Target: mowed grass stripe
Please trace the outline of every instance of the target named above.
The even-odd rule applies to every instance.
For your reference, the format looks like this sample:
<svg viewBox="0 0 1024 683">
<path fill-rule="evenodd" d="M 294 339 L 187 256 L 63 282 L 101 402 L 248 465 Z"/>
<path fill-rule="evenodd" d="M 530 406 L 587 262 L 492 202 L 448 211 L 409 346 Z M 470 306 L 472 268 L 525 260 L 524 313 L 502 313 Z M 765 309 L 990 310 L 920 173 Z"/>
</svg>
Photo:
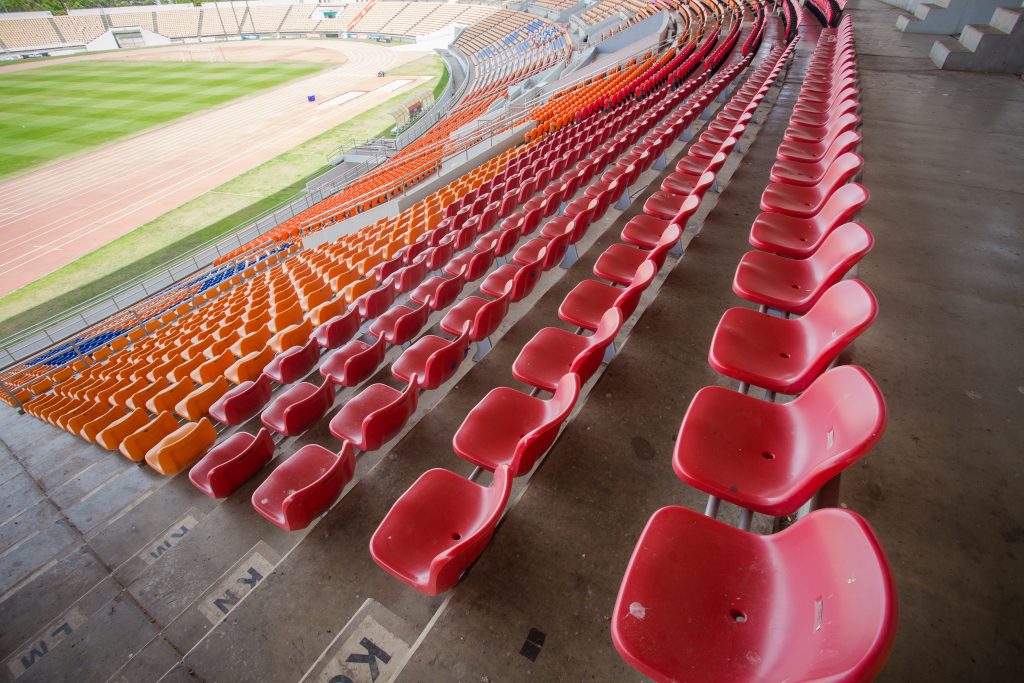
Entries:
<svg viewBox="0 0 1024 683">
<path fill-rule="evenodd" d="M 115 140 L 286 82 L 315 73 L 326 66 L 322 64 L 293 63 L 113 62 L 78 62 L 10 73 L 0 74 L 0 178 L 8 177 L 56 159 L 78 154 Z"/>
</svg>

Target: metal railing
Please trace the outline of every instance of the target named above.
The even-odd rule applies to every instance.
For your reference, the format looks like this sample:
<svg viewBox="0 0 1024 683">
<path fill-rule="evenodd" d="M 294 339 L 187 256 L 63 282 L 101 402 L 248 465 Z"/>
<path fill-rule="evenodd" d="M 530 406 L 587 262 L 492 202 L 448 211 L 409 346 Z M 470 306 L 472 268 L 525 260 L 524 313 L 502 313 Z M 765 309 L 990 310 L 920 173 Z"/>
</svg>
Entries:
<svg viewBox="0 0 1024 683">
<path fill-rule="evenodd" d="M 54 344 L 63 343 L 114 314 L 125 311 L 152 295 L 165 290 L 190 277 L 198 277 L 203 269 L 295 216 L 327 198 L 386 160 L 386 155 L 382 154 L 369 161 L 365 161 L 338 174 L 334 168 L 327 169 L 307 183 L 305 191 L 274 206 L 233 229 L 229 234 L 212 239 L 197 246 L 165 265 L 153 269 L 69 309 L 0 340 L 0 370 L 28 360 Z M 363 145 L 374 146 L 375 139 L 357 141 L 353 138 L 334 150 L 336 156 L 343 147 L 349 149 Z M 460 89 L 459 98 L 470 80 L 466 77 Z M 403 145 L 416 138 L 406 134 Z M 456 55 L 460 67 L 465 68 L 461 56 Z M 445 93 L 453 89 L 448 85 Z M 434 121 L 443 117 L 440 113 Z"/>
</svg>

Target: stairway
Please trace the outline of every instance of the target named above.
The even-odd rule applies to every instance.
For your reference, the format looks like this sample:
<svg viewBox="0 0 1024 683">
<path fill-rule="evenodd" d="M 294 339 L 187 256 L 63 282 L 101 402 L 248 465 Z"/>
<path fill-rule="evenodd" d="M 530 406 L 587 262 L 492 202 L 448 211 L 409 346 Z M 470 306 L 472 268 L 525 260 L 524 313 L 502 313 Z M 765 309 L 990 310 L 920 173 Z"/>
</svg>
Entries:
<svg viewBox="0 0 1024 683">
<path fill-rule="evenodd" d="M 903 32 L 942 35 L 949 36 L 959 34 L 966 24 L 988 22 L 997 8 L 1013 3 L 1006 0 L 934 0 L 930 2 L 919 2 L 907 11 L 911 14 L 902 14 L 897 18 L 896 29 Z"/>
<path fill-rule="evenodd" d="M 988 24 L 967 24 L 958 38 L 941 38 L 933 44 L 930 54 L 932 60 L 940 69 L 1024 74 L 1024 13 L 1024 2 L 1018 7 L 1000 7 L 995 10 Z"/>
</svg>

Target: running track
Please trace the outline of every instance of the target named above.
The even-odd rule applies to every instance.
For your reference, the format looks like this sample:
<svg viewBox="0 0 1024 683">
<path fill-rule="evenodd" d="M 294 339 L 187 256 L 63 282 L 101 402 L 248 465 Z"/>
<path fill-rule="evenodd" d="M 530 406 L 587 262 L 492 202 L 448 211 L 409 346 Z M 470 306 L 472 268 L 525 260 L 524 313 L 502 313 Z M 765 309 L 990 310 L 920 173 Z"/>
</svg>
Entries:
<svg viewBox="0 0 1024 683">
<path fill-rule="evenodd" d="M 105 146 L 91 152 L 0 182 L 0 296 L 55 270 L 209 190 L 425 80 L 421 77 L 393 92 L 372 92 L 396 78 L 365 77 L 420 57 L 425 53 L 394 50 L 370 44 L 315 41 L 316 46 L 341 51 L 348 60 L 338 67 Z M 325 100 L 351 90 L 368 91 L 365 95 L 340 106 L 322 104 Z M 267 45 L 267 49 L 303 49 L 302 40 Z M 318 105 L 305 102 L 307 93 L 318 93 Z"/>
</svg>

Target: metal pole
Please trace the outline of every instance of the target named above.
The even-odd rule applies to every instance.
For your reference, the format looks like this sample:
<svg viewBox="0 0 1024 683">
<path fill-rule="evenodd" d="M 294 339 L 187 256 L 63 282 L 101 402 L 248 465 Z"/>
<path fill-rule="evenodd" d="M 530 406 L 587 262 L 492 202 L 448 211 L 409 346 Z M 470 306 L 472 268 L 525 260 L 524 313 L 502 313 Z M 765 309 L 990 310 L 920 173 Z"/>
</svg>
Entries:
<svg viewBox="0 0 1024 683">
<path fill-rule="evenodd" d="M 3 380 L 0 380 L 0 389 L 2 389 L 4 393 L 8 395 L 15 404 L 18 410 L 19 414 L 24 414 L 24 408 L 22 403 L 12 391 L 11 391 Z"/>
</svg>

